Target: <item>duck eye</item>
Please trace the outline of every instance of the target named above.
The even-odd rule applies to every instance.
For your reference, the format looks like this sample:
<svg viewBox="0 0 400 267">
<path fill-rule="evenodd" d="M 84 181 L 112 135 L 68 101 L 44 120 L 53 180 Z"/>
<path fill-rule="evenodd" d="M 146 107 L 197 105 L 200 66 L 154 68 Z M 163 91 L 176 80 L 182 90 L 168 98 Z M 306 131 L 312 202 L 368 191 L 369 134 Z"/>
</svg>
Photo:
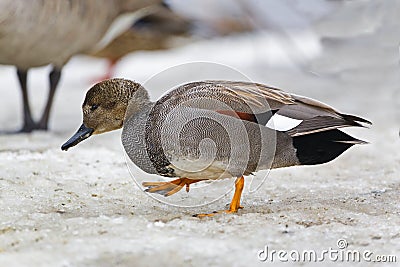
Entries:
<svg viewBox="0 0 400 267">
<path fill-rule="evenodd" d="M 99 106 L 98 104 L 94 104 L 90 106 L 90 110 L 92 111 L 96 110 Z"/>
</svg>

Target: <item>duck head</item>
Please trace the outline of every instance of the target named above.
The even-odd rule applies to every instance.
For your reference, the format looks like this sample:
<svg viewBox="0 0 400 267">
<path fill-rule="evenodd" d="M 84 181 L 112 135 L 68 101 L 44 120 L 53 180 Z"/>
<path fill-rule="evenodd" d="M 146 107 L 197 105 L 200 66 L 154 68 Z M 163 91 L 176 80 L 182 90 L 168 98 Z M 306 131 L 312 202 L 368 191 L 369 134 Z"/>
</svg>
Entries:
<svg viewBox="0 0 400 267">
<path fill-rule="evenodd" d="M 107 132 L 119 129 L 123 126 L 126 111 L 130 100 L 133 99 L 138 100 L 133 104 L 136 106 L 149 102 L 147 91 L 138 83 L 129 80 L 116 78 L 103 81 L 98 83 L 89 89 L 87 93 L 82 107 L 83 115 L 83 122 L 78 130 L 67 142 L 62 145 L 61 149 L 65 151 L 93 135 Z"/>
</svg>

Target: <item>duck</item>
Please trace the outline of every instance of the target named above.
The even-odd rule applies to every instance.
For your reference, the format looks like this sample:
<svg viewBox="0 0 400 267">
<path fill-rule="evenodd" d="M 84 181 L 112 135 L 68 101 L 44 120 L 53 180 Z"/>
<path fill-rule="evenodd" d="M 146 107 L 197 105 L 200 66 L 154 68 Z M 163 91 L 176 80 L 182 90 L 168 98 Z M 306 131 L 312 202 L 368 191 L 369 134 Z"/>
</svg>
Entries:
<svg viewBox="0 0 400 267">
<path fill-rule="evenodd" d="M 340 129 L 347 127 L 365 127 L 372 122 L 357 116 L 343 113 L 326 104 L 310 98 L 289 93 L 277 88 L 254 82 L 213 80 L 190 82 L 176 87 L 154 102 L 150 100 L 148 92 L 140 83 L 120 78 L 113 78 L 96 84 L 88 90 L 82 106 L 83 122 L 77 132 L 60 147 L 65 151 L 91 136 L 123 128 L 121 138 L 124 148 L 131 161 L 144 172 L 174 179 L 166 182 L 146 182 L 142 184 L 148 193 L 157 193 L 167 197 L 176 193 L 185 187 L 188 192 L 190 185 L 197 182 L 231 178 L 235 178 L 235 190 L 229 209 L 207 214 L 197 214 L 198 217 L 211 216 L 217 213 L 235 213 L 242 207 L 240 203 L 245 177 L 261 170 L 307 165 L 315 165 L 330 162 L 354 145 L 368 143 L 351 136 Z"/>
<path fill-rule="evenodd" d="M 98 78 L 97 81 L 105 80 L 112 78 L 116 64 L 124 57 L 130 53 L 137 51 L 145 51 L 164 50 L 183 45 L 189 42 L 192 34 L 193 22 L 178 15 L 168 7 L 164 6 L 158 6 L 144 14 L 133 23 L 129 29 L 119 35 L 106 46 L 99 50 L 90 51 L 88 55 L 94 57 L 107 59 L 108 63 L 108 67 L 106 72 L 103 76 Z"/>
<path fill-rule="evenodd" d="M 57 86 L 60 80 L 62 69 L 72 56 L 89 51 L 95 47 L 97 43 L 101 41 L 112 24 L 120 15 L 139 10 L 152 5 L 163 5 L 163 0 L 117 0 L 113 1 L 105 0 L 34 0 L 30 1 L 18 0 L 1 0 L 0 5 L 0 64 L 15 66 L 22 94 L 23 108 L 23 125 L 20 132 L 30 132 L 34 130 L 47 130 L 50 113 Z M 38 122 L 32 116 L 29 101 L 27 83 L 29 69 L 48 65 L 52 66 L 49 76 L 50 86 L 44 110 Z"/>
</svg>

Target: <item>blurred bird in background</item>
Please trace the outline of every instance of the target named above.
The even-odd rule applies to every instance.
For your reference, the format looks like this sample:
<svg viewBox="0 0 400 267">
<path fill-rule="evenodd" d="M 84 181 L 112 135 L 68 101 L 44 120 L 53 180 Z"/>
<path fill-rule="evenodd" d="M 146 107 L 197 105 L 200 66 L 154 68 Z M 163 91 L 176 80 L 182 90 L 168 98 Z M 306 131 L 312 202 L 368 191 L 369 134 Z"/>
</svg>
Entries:
<svg viewBox="0 0 400 267">
<path fill-rule="evenodd" d="M 23 125 L 20 132 L 30 132 L 34 130 L 47 130 L 49 118 L 53 100 L 63 67 L 73 55 L 89 51 L 98 44 L 106 33 L 113 21 L 123 14 L 136 11 L 149 6 L 162 4 L 162 0 L 117 0 L 113 1 L 105 0 L 33 0 L 29 1 L 19 0 L 0 0 L 0 64 L 16 66 L 22 94 L 23 106 Z M 47 102 L 42 115 L 38 122 L 33 119 L 30 108 L 27 86 L 27 78 L 29 69 L 50 64 L 53 66 L 49 76 L 50 86 Z"/>
<path fill-rule="evenodd" d="M 114 69 L 119 60 L 130 53 L 137 51 L 165 50 L 189 44 L 199 40 L 251 31 L 255 29 L 251 24 L 247 16 L 240 16 L 233 10 L 229 10 L 221 15 L 217 16 L 198 16 L 190 11 L 190 7 L 186 10 L 180 10 L 187 7 L 184 1 L 180 1 L 172 2 L 164 1 L 164 5 L 161 5 L 141 13 L 138 19 L 134 21 L 130 28 L 123 32 L 102 49 L 91 51 L 88 55 L 100 58 L 104 58 L 108 60 L 108 67 L 104 75 L 95 79 L 96 82 L 114 77 Z M 219 1 L 215 1 L 214 5 L 198 5 L 200 9 L 205 11 L 210 9 L 212 11 L 218 5 Z M 234 0 L 227 5 L 236 7 Z"/>
<path fill-rule="evenodd" d="M 108 68 L 104 76 L 97 78 L 96 82 L 113 77 L 114 72 L 114 68 L 118 61 L 126 55 L 135 51 L 140 51 L 163 50 L 187 43 L 191 34 L 192 26 L 190 20 L 176 14 L 172 10 L 165 6 L 160 5 L 149 10 L 145 10 L 137 20 L 134 20 L 133 24 L 127 30 L 123 32 L 114 39 L 106 46 L 99 50 L 90 51 L 88 55 L 101 58 L 108 59 Z"/>
</svg>

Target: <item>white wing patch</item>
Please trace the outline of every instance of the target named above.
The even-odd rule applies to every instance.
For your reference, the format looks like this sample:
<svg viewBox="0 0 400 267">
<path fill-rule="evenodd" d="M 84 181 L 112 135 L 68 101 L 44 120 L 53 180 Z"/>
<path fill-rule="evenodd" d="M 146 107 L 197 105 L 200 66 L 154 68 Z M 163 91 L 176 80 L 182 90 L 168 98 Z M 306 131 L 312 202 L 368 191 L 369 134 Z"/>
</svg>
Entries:
<svg viewBox="0 0 400 267">
<path fill-rule="evenodd" d="M 296 127 L 304 120 L 301 120 L 295 119 L 277 114 L 274 114 L 268 122 L 267 121 L 266 127 L 267 127 L 274 130 L 281 131 L 287 131 Z"/>
</svg>

